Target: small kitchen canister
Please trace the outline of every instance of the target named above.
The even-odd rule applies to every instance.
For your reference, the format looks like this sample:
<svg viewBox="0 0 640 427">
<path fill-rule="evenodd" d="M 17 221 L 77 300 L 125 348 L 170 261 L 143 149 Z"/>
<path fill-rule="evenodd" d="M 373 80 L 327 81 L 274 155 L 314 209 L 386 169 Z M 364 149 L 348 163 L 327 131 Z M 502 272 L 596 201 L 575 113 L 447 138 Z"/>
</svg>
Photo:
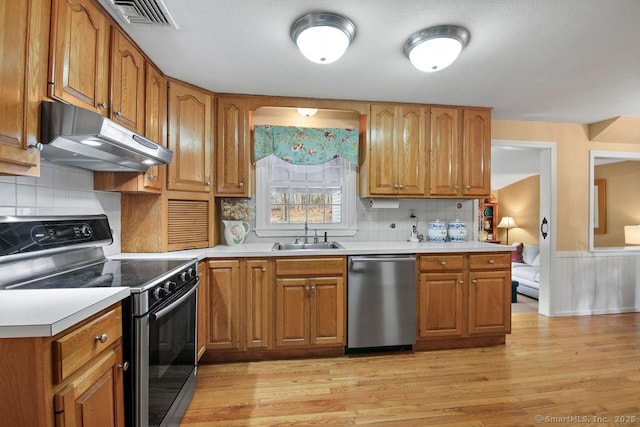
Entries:
<svg viewBox="0 0 640 427">
<path fill-rule="evenodd" d="M 449 222 L 448 226 L 448 230 L 449 240 L 452 242 L 465 242 L 467 234 L 466 224 L 456 219 L 455 221 Z"/>
<path fill-rule="evenodd" d="M 427 238 L 429 242 L 438 243 L 442 243 L 446 241 L 447 231 L 446 224 L 437 220 L 434 222 L 429 222 L 427 225 Z"/>
</svg>

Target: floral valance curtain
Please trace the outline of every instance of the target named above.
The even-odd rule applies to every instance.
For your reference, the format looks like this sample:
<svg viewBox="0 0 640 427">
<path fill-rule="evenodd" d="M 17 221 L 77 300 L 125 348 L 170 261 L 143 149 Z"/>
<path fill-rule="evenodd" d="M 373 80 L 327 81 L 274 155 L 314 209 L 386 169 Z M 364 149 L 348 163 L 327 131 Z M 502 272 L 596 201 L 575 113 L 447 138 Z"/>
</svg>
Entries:
<svg viewBox="0 0 640 427">
<path fill-rule="evenodd" d="M 254 161 L 273 155 L 287 162 L 298 165 L 316 165 L 323 164 L 337 157 L 341 157 L 358 166 L 358 158 L 359 134 L 358 129 L 322 128 L 310 128 L 261 125 L 254 127 Z"/>
</svg>

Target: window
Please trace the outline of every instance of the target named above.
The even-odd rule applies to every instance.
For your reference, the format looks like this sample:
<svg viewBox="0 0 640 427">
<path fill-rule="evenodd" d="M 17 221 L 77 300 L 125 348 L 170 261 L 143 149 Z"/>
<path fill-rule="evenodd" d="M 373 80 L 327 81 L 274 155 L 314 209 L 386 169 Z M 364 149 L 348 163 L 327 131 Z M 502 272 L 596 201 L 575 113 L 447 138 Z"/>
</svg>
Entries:
<svg viewBox="0 0 640 427">
<path fill-rule="evenodd" d="M 303 224 L 307 222 L 311 230 L 329 231 L 336 235 L 354 235 L 355 231 L 356 170 L 353 164 L 341 158 L 337 158 L 324 164 L 307 166 L 291 164 L 274 156 L 268 156 L 256 162 L 256 231 L 259 236 L 299 235 Z"/>
</svg>

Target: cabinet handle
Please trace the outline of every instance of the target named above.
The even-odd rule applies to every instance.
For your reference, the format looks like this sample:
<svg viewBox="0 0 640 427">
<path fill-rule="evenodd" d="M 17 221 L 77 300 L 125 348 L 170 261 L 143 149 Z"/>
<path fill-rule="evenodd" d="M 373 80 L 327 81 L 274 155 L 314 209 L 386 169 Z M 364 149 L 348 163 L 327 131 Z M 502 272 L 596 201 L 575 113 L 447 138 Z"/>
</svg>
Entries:
<svg viewBox="0 0 640 427">
<path fill-rule="evenodd" d="M 118 367 L 124 371 L 127 371 L 129 367 L 129 362 L 125 361 L 124 363 L 116 365 L 118 366 Z"/>
<path fill-rule="evenodd" d="M 34 149 L 38 151 L 42 151 L 43 149 L 43 144 L 39 142 L 37 143 L 28 145 L 29 150 L 30 149 Z"/>
<path fill-rule="evenodd" d="M 103 334 L 99 336 L 95 336 L 94 338 L 96 342 L 98 341 L 101 343 L 105 343 L 108 339 L 108 335 L 105 333 L 103 333 Z"/>
<path fill-rule="evenodd" d="M 109 105 L 105 102 L 101 102 L 100 104 L 99 102 L 97 106 L 101 108 L 106 109 L 108 106 Z"/>
<path fill-rule="evenodd" d="M 488 264 L 495 264 L 495 260 L 491 259 L 489 261 L 488 259 Z"/>
<path fill-rule="evenodd" d="M 244 183 L 242 182 L 241 181 L 238 185 L 239 188 L 244 188 Z"/>
<path fill-rule="evenodd" d="M 157 176 L 153 174 L 147 174 L 147 178 L 150 180 L 152 180 L 156 178 Z"/>
<path fill-rule="evenodd" d="M 440 263 L 443 267 L 444 266 L 448 264 L 447 263 L 445 260 L 441 260 Z"/>
</svg>

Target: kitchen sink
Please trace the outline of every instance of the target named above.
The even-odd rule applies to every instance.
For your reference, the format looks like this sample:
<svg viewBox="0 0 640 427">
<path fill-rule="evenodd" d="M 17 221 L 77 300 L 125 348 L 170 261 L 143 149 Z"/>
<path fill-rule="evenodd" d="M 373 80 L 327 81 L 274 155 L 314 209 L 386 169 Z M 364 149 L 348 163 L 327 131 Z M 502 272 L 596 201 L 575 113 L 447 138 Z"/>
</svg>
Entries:
<svg viewBox="0 0 640 427">
<path fill-rule="evenodd" d="M 273 245 L 272 251 L 293 250 L 324 250 L 345 249 L 342 245 L 337 242 L 331 241 L 333 242 L 304 243 L 302 242 L 297 243 L 289 242 L 283 242 L 285 243 L 278 242 Z"/>
</svg>

